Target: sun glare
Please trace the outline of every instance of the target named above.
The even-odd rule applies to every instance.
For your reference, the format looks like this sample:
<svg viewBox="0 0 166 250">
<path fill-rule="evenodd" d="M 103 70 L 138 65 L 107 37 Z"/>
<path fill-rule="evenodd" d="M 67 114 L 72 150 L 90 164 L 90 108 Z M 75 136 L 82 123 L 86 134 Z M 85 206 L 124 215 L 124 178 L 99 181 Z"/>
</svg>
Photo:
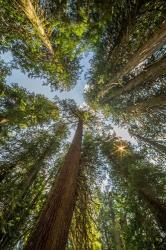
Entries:
<svg viewBox="0 0 166 250">
<path fill-rule="evenodd" d="M 125 150 L 125 146 L 118 146 L 118 149 L 117 150 L 121 152 L 124 152 Z"/>
</svg>

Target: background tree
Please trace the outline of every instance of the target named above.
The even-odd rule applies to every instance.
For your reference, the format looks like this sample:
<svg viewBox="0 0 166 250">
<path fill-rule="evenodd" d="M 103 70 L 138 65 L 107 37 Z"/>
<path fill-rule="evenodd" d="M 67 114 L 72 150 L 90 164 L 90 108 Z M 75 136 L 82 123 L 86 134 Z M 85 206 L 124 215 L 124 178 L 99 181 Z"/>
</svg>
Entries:
<svg viewBox="0 0 166 250">
<path fill-rule="evenodd" d="M 13 150 L 12 142 L 16 142 L 15 148 L 17 151 L 14 158 L 15 162 L 13 160 L 13 154 L 11 158 L 5 157 L 4 161 L 1 164 L 5 172 L 8 166 L 12 165 L 12 169 L 8 170 L 1 185 L 1 193 L 2 213 L 1 217 L 2 221 L 1 234 L 1 245 L 2 249 L 7 249 L 12 246 L 14 246 L 15 240 L 19 237 L 21 229 L 25 224 L 30 212 L 34 212 L 34 206 L 31 211 L 31 205 L 35 206 L 37 201 L 38 203 L 45 201 L 33 197 L 43 197 L 50 187 L 49 184 L 56 175 L 59 168 L 56 161 L 61 155 L 59 151 L 62 146 L 62 143 L 66 135 L 66 127 L 62 124 L 55 124 L 47 130 L 45 129 L 40 130 L 36 128 L 23 134 L 19 134 L 17 143 L 15 138 L 9 142 L 3 154 L 3 157 L 11 152 L 9 150 L 11 146 Z M 29 139 L 29 133 L 34 136 Z M 36 218 L 38 216 L 37 209 L 35 216 Z M 30 141 L 25 143 L 26 138 Z M 21 135 L 26 137 L 20 138 Z M 28 196 L 31 192 L 32 196 Z M 17 226 L 17 231 L 14 230 Z M 34 132 L 34 135 L 31 133 Z"/>
</svg>

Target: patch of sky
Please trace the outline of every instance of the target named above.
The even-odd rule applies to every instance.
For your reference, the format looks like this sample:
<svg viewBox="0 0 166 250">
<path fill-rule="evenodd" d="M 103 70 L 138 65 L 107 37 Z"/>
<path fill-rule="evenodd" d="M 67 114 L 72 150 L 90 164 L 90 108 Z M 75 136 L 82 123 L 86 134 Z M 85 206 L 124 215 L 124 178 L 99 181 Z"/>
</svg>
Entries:
<svg viewBox="0 0 166 250">
<path fill-rule="evenodd" d="M 58 91 L 51 91 L 50 87 L 46 85 L 43 85 L 43 82 L 41 78 L 29 78 L 27 74 L 22 73 L 20 69 L 15 69 L 13 70 L 11 75 L 7 77 L 7 83 L 9 84 L 13 83 L 17 83 L 18 85 L 27 89 L 28 91 L 33 92 L 37 94 L 42 94 L 46 96 L 47 98 L 52 99 L 56 96 L 57 96 L 61 99 L 73 99 L 79 105 L 80 105 L 85 102 L 84 101 L 83 92 L 86 82 L 85 78 L 85 74 L 88 70 L 90 67 L 90 62 L 89 62 L 92 57 L 92 53 L 90 52 L 83 54 L 83 56 L 81 62 L 81 66 L 83 69 L 79 79 L 78 80 L 76 86 L 70 91 L 62 91 L 64 92 Z M 8 63 L 12 60 L 12 56 L 9 52 L 2 55 L 2 59 L 3 59 Z"/>
<path fill-rule="evenodd" d="M 52 100 L 53 100 L 55 96 L 58 96 L 61 100 L 64 99 L 73 99 L 77 104 L 77 105 L 81 106 L 85 104 L 84 95 L 83 97 L 84 88 L 87 88 L 86 78 L 86 74 L 90 68 L 90 61 L 94 53 L 90 52 L 88 53 L 84 53 L 82 57 L 81 64 L 82 69 L 83 69 L 79 79 L 78 80 L 76 86 L 70 91 L 52 91 L 50 87 L 47 85 L 43 85 L 43 80 L 40 78 L 29 78 L 27 74 L 23 73 L 22 73 L 20 69 L 14 69 L 12 70 L 12 74 L 8 76 L 6 80 L 9 85 L 12 83 L 16 83 L 20 86 L 26 88 L 29 92 L 33 92 L 36 94 L 41 94 Z M 135 139 L 131 137 L 127 130 L 127 129 L 118 126 L 113 124 L 110 120 L 109 122 L 113 128 L 114 132 L 123 139 L 129 141 L 134 144 L 136 143 Z M 8 53 L 1 54 L 1 58 L 7 63 L 10 63 L 12 60 L 12 55 L 10 52 L 6 52 Z"/>
</svg>

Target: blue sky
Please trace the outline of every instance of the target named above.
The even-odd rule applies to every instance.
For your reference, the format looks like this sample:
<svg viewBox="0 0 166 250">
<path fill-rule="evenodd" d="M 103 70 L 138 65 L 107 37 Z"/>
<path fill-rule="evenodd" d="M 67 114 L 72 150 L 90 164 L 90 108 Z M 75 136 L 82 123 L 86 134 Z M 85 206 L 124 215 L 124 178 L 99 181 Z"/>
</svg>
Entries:
<svg viewBox="0 0 166 250">
<path fill-rule="evenodd" d="M 82 104 L 84 101 L 83 94 L 83 90 L 86 83 L 85 76 L 85 74 L 88 70 L 90 66 L 89 60 L 92 58 L 92 53 L 85 53 L 81 61 L 81 66 L 83 66 L 83 71 L 81 75 L 79 80 L 78 80 L 76 85 L 72 90 L 68 92 L 64 91 L 63 92 L 57 91 L 51 91 L 50 87 L 42 84 L 42 79 L 38 78 L 34 79 L 35 78 L 28 78 L 28 75 L 23 73 L 19 70 L 13 70 L 11 75 L 7 77 L 7 83 L 17 83 L 18 85 L 23 87 L 32 92 L 44 95 L 50 99 L 53 99 L 56 95 L 61 99 L 70 98 L 75 100 L 78 105 Z M 12 55 L 9 53 L 5 53 L 2 57 L 6 62 L 10 62 L 12 59 Z"/>
<path fill-rule="evenodd" d="M 88 70 L 90 66 L 90 62 L 89 62 L 92 57 L 93 53 L 85 53 L 81 61 L 81 65 L 83 68 L 83 70 L 79 80 L 78 80 L 76 85 L 72 90 L 67 92 L 68 91 L 59 92 L 61 91 L 51 91 L 50 87 L 42 84 L 43 80 L 39 78 L 33 79 L 35 78 L 29 78 L 27 74 L 22 73 L 21 70 L 13 70 L 11 75 L 7 77 L 7 82 L 8 84 L 12 83 L 16 83 L 20 86 L 24 87 L 25 88 L 31 92 L 33 92 L 37 94 L 42 94 L 47 97 L 47 98 L 52 99 L 56 96 L 57 96 L 61 99 L 74 99 L 77 104 L 80 105 L 84 103 L 85 101 L 83 95 L 83 91 L 86 84 L 85 74 Z M 127 130 L 121 127 L 116 126 L 113 124 L 111 124 L 113 128 L 117 135 L 128 141 L 135 143 L 135 139 L 131 138 Z M 9 62 L 12 60 L 12 56 L 9 52 L 7 53 L 6 53 L 1 56 L 5 61 L 5 62 Z"/>
</svg>

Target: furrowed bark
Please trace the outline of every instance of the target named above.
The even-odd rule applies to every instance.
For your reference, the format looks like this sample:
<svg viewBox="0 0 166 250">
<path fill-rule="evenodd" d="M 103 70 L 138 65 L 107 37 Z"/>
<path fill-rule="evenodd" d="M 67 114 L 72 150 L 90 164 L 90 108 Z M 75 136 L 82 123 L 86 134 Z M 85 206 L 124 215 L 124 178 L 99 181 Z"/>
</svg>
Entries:
<svg viewBox="0 0 166 250">
<path fill-rule="evenodd" d="M 164 22 L 158 29 L 152 37 L 148 40 L 144 46 L 143 46 L 135 53 L 131 57 L 127 64 L 124 66 L 120 72 L 117 72 L 111 81 L 106 87 L 105 85 L 105 91 L 102 91 L 101 96 L 105 96 L 112 88 L 112 86 L 115 86 L 115 82 L 116 83 L 120 80 L 122 80 L 122 77 L 132 71 L 136 66 L 142 62 L 147 58 L 150 56 L 161 47 L 166 44 L 166 22 Z"/>
<path fill-rule="evenodd" d="M 64 250 L 66 246 L 68 237 L 69 229 L 71 222 L 72 217 L 75 204 L 76 186 L 76 182 L 79 169 L 80 154 L 82 137 L 83 124 L 82 120 L 79 120 L 78 126 L 74 137 L 61 169 L 58 177 L 51 191 L 47 202 L 42 212 L 37 225 L 24 250 Z"/>
</svg>

